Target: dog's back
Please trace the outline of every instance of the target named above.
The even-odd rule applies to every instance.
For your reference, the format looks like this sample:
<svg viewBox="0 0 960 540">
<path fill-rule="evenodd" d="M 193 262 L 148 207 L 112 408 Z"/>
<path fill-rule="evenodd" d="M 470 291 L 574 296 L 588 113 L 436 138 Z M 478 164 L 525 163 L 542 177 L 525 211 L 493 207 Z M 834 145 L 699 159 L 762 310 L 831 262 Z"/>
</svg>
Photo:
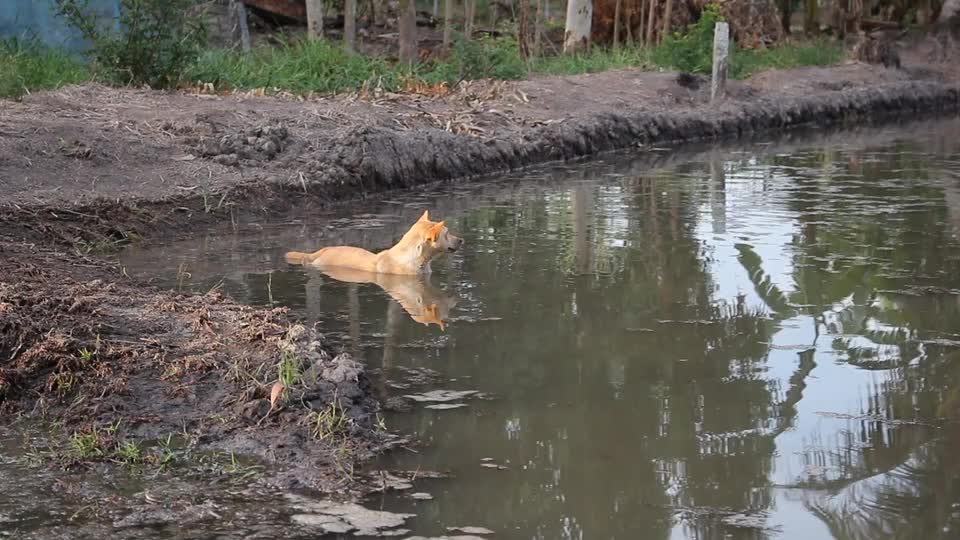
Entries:
<svg viewBox="0 0 960 540">
<path fill-rule="evenodd" d="M 286 253 L 285 258 L 288 263 L 293 264 L 311 265 L 321 267 L 343 267 L 371 271 L 376 271 L 377 261 L 377 255 L 361 248 L 346 246 L 336 246 L 323 248 L 313 253 L 291 252 Z"/>
</svg>

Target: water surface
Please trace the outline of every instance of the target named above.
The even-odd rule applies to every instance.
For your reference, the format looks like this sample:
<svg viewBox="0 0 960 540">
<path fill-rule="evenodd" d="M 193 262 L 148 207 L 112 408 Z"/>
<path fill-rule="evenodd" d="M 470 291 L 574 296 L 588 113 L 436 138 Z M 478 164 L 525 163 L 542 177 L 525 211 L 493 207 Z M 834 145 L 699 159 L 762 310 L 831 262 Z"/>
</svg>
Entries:
<svg viewBox="0 0 960 540">
<path fill-rule="evenodd" d="M 450 471 L 454 478 L 416 486 L 435 497 L 424 502 L 393 494 L 371 505 L 419 514 L 410 524 L 417 535 L 444 534 L 447 526 L 482 526 L 497 531 L 496 538 L 952 538 L 960 535 L 960 428 L 960 120 L 944 120 L 781 143 L 760 141 L 696 154 L 656 149 L 541 170 L 477 185 L 453 184 L 336 211 L 288 217 L 239 234 L 217 233 L 125 255 L 128 272 L 155 276 L 160 285 L 197 291 L 219 288 L 244 303 L 288 306 L 371 366 L 382 399 L 435 389 L 476 390 L 493 399 L 458 399 L 466 407 L 388 414 L 387 426 L 418 438 L 416 451 L 390 453 L 378 467 Z M 388 247 L 427 208 L 467 241 L 463 251 L 436 263 L 430 280 L 397 293 L 436 308 L 412 314 L 376 284 L 350 284 L 282 263 L 282 252 L 343 243 L 375 249 Z M 410 373 L 434 375 L 429 385 L 410 384 Z"/>
</svg>

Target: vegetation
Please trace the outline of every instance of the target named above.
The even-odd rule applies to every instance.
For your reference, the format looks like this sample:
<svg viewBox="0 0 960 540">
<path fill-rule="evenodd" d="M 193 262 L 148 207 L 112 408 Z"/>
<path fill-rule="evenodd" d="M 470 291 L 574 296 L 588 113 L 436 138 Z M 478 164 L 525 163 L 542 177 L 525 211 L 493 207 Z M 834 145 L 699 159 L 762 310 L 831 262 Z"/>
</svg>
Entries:
<svg viewBox="0 0 960 540">
<path fill-rule="evenodd" d="M 59 13 L 92 44 L 89 54 L 99 76 L 107 82 L 124 85 L 148 85 L 155 88 L 168 88 L 178 83 L 187 67 L 194 62 L 206 39 L 201 17 L 191 17 L 188 8 L 194 3 L 190 0 L 121 0 L 119 21 L 109 27 L 99 23 L 86 9 L 86 2 L 82 0 L 56 0 Z"/>
<path fill-rule="evenodd" d="M 91 42 L 87 64 L 65 54 L 30 44 L 9 41 L 0 46 L 0 97 L 15 98 L 29 92 L 93 79 L 110 84 L 169 88 L 183 84 L 211 84 L 218 90 L 261 89 L 299 94 L 353 91 L 364 88 L 397 91 L 415 84 L 451 86 L 463 80 L 490 78 L 502 80 L 520 79 L 533 74 L 566 75 L 625 68 L 663 68 L 708 74 L 711 67 L 713 27 L 722 18 L 716 5 L 707 5 L 696 22 L 680 32 L 666 33 L 659 45 L 647 47 L 634 40 L 620 47 L 595 46 L 574 54 L 537 54 L 528 52 L 529 38 L 518 33 L 516 20 L 499 25 L 504 30 L 495 38 L 468 39 L 465 35 L 456 36 L 448 50 L 437 58 L 411 66 L 350 52 L 331 40 L 294 39 L 279 46 L 261 46 L 248 52 L 232 49 L 204 49 L 205 34 L 200 17 L 191 17 L 186 8 L 192 1 L 121 0 L 122 16 L 115 27 L 99 26 L 85 10 L 83 0 L 56 0 L 61 14 Z M 791 43 L 764 49 L 734 49 L 731 61 L 731 77 L 742 78 L 763 69 L 835 64 L 842 56 L 842 46 L 837 42 L 821 39 L 805 43 Z"/>
<path fill-rule="evenodd" d="M 837 63 L 842 58 L 843 50 L 841 44 L 823 39 L 817 39 L 808 43 L 790 44 L 762 49 L 740 49 L 734 44 L 732 48 L 730 67 L 730 76 L 734 78 L 744 78 L 758 71 L 771 68 L 786 69 L 804 66 L 825 66 Z M 710 73 L 712 68 L 712 44 L 715 24 L 723 20 L 716 6 L 712 4 L 702 10 L 701 18 L 682 32 L 674 33 L 665 37 L 662 43 L 653 50 L 652 59 L 656 65 L 693 73 Z"/>
<path fill-rule="evenodd" d="M 36 43 L 17 40 L 0 41 L 0 98 L 18 98 L 33 91 L 56 88 L 66 85 L 82 82 L 90 79 L 91 75 L 80 60 L 63 52 L 43 47 Z"/>
</svg>

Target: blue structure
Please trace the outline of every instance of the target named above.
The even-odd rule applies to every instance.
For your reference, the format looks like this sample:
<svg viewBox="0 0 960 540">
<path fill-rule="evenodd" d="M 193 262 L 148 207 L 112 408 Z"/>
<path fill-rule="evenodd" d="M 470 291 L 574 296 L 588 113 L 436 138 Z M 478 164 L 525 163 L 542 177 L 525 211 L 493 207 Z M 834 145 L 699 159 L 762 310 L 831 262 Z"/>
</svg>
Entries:
<svg viewBox="0 0 960 540">
<path fill-rule="evenodd" d="M 47 46 L 65 49 L 69 51 L 81 51 L 87 45 L 78 32 L 67 24 L 56 12 L 56 4 L 54 0 L 0 0 L 0 39 L 36 39 Z M 120 0 L 88 0 L 87 7 L 97 18 L 105 21 L 116 21 L 119 15 Z"/>
</svg>

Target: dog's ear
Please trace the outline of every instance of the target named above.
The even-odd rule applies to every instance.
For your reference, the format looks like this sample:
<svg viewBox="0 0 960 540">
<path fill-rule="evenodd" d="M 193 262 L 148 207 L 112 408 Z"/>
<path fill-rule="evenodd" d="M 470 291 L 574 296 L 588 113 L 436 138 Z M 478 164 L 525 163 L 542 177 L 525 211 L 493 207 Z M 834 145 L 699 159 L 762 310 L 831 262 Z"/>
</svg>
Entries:
<svg viewBox="0 0 960 540">
<path fill-rule="evenodd" d="M 445 225 L 444 220 L 433 225 L 426 231 L 425 235 L 425 239 L 435 243 L 443 229 Z"/>
<path fill-rule="evenodd" d="M 418 222 L 421 221 L 429 221 L 429 211 L 427 210 L 426 209 L 420 218 L 419 218 Z"/>
</svg>

